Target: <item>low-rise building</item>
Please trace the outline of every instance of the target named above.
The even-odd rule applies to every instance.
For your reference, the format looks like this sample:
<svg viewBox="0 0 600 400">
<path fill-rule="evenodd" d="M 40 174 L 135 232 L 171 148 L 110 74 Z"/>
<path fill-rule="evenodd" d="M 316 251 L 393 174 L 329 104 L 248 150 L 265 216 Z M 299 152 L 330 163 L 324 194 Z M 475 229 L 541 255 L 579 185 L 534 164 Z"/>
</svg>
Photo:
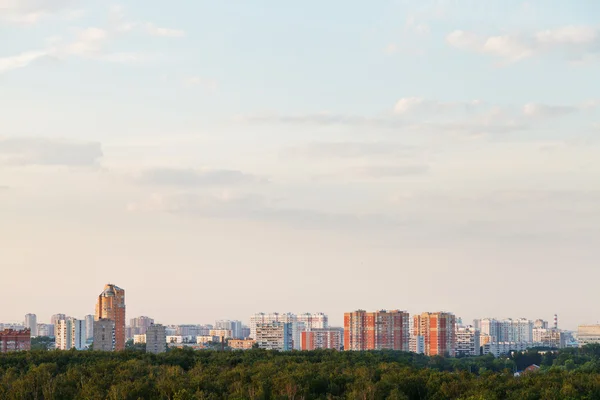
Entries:
<svg viewBox="0 0 600 400">
<path fill-rule="evenodd" d="M 524 351 L 530 348 L 535 347 L 534 343 L 528 342 L 491 342 L 481 346 L 483 355 L 492 354 L 497 357 L 508 354 L 514 351 Z"/>
<path fill-rule="evenodd" d="M 203 335 L 201 336 L 197 336 L 196 339 L 196 343 L 199 344 L 216 343 L 220 343 L 221 338 L 218 336 Z"/>
<path fill-rule="evenodd" d="M 230 339 L 227 343 L 228 347 L 229 347 L 234 350 L 247 350 L 252 349 L 255 343 L 256 342 L 252 339 Z"/>
<path fill-rule="evenodd" d="M 17 330 L 10 329 L 6 329 L 0 332 L 0 353 L 5 353 L 19 351 L 27 351 L 31 349 L 31 332 L 29 329 Z"/>
<path fill-rule="evenodd" d="M 595 325 L 580 325 L 578 328 L 577 337 L 579 346 L 583 346 L 587 344 L 600 344 L 600 324 Z"/>
</svg>

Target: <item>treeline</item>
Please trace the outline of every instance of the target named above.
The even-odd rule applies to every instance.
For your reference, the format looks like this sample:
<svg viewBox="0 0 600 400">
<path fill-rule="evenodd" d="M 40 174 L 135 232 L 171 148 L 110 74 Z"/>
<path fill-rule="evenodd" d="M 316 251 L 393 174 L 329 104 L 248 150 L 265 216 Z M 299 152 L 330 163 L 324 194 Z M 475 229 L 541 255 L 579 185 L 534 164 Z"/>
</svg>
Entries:
<svg viewBox="0 0 600 400">
<path fill-rule="evenodd" d="M 386 400 L 409 399 L 463 399 L 467 400 L 520 399 L 600 399 L 600 344 L 579 349 L 567 349 L 556 352 L 531 351 L 497 359 L 492 356 L 456 359 L 433 357 L 393 351 L 361 352 L 314 351 L 280 353 L 261 350 L 239 351 L 206 351 L 174 350 L 158 356 L 132 350 L 115 353 L 75 351 L 35 351 L 0 355 L 0 399 L 167 399 L 171 400 L 206 399 L 378 399 Z M 515 369 L 520 371 L 532 364 L 541 366 L 540 372 L 514 377 Z"/>
</svg>

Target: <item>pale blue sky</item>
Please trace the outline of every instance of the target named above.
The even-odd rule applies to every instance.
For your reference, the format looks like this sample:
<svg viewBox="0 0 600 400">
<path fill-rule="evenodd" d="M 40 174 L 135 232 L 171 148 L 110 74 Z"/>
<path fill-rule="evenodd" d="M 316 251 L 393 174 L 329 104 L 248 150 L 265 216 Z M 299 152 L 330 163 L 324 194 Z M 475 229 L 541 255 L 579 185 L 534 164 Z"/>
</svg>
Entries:
<svg viewBox="0 0 600 400">
<path fill-rule="evenodd" d="M 127 289 L 129 318 L 145 313 L 164 323 L 210 322 L 217 318 L 242 318 L 259 311 L 324 311 L 338 324 L 345 310 L 399 308 L 413 312 L 449 310 L 466 319 L 485 316 L 547 318 L 557 311 L 568 327 L 600 320 L 595 305 L 600 217 L 600 23 L 600 3 L 594 0 L 558 1 L 467 0 L 407 1 L 168 1 L 0 0 L 0 268 L 0 303 L 9 305 L 14 297 L 29 292 L 28 300 L 0 313 L 0 320 L 15 320 L 32 311 L 43 319 L 58 311 L 78 316 L 93 312 L 94 298 L 108 280 Z M 537 287 L 548 297 L 531 303 L 531 293 L 514 289 Z M 157 290 L 164 291 L 167 301 L 152 297 Z"/>
</svg>

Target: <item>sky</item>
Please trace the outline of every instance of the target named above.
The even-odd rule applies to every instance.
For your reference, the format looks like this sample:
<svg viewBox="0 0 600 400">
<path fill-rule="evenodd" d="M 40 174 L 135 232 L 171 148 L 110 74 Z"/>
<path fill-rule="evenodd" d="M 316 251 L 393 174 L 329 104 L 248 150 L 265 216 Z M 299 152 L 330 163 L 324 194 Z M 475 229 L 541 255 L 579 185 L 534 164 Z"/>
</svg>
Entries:
<svg viewBox="0 0 600 400">
<path fill-rule="evenodd" d="M 292 1 L 124 0 L 0 0 L 0 321 L 20 321 L 25 313 L 36 313 L 42 323 L 58 312 L 78 317 L 93 313 L 96 298 L 108 281 L 126 289 L 127 318 L 146 314 L 161 323 L 212 323 L 216 319 L 247 319 L 255 312 L 326 312 L 333 324 L 342 324 L 344 311 L 400 308 L 411 312 L 450 311 L 467 321 L 480 317 L 551 319 L 554 312 L 565 329 L 599 321 L 597 284 L 600 279 L 600 3 L 596 0 L 462 0 Z"/>
</svg>

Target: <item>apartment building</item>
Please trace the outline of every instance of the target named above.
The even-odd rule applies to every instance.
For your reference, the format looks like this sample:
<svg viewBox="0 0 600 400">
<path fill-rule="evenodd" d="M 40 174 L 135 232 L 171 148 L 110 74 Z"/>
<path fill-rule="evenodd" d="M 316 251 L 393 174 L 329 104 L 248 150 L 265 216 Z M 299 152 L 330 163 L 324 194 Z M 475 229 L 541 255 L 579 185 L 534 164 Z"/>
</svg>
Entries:
<svg viewBox="0 0 600 400">
<path fill-rule="evenodd" d="M 344 350 L 376 350 L 387 349 L 409 351 L 410 338 L 409 325 L 409 315 L 406 311 L 394 310 L 383 310 L 372 312 L 368 312 L 364 310 L 359 310 L 344 314 Z"/>
<path fill-rule="evenodd" d="M 255 340 L 259 348 L 268 350 L 289 351 L 293 349 L 292 323 L 282 322 L 272 322 L 270 323 L 260 323 L 256 324 L 256 336 Z"/>
<path fill-rule="evenodd" d="M 124 290 L 113 284 L 107 284 L 102 292 L 98 297 L 96 307 L 95 320 L 98 321 L 103 319 L 112 320 L 114 323 L 114 336 L 115 342 L 114 349 L 117 351 L 124 350 L 126 338 L 126 319 L 125 290 Z M 96 339 L 95 334 L 93 339 Z"/>
<path fill-rule="evenodd" d="M 455 346 L 456 342 L 455 338 L 456 320 L 454 314 L 446 312 L 427 312 L 414 316 L 413 333 L 414 336 L 423 336 L 425 344 L 425 354 L 429 356 L 439 355 L 443 356 L 446 355 L 451 357 L 455 356 Z"/>
<path fill-rule="evenodd" d="M 332 327 L 330 328 L 315 328 L 301 332 L 301 350 L 330 349 L 341 350 L 343 346 L 342 344 L 343 336 L 343 328 L 336 328 Z"/>
<path fill-rule="evenodd" d="M 464 356 L 476 356 L 480 355 L 480 332 L 472 326 L 462 326 L 456 328 L 456 347 L 455 354 L 457 357 Z"/>
<path fill-rule="evenodd" d="M 161 353 L 166 352 L 166 330 L 164 326 L 159 324 L 155 324 L 150 326 L 146 328 L 145 338 L 146 344 L 146 352 L 148 353 L 157 354 Z"/>
</svg>

